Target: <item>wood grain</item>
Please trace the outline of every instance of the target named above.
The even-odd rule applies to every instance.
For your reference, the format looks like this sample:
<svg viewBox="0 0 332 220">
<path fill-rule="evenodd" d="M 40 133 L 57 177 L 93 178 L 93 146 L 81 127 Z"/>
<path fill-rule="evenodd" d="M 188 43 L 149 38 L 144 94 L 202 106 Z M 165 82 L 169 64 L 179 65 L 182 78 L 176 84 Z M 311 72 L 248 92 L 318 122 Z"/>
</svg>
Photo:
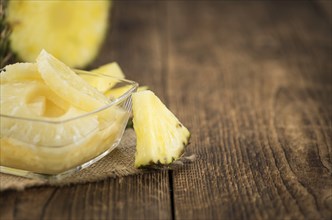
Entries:
<svg viewBox="0 0 332 220">
<path fill-rule="evenodd" d="M 193 153 L 198 156 L 195 162 L 173 171 L 155 171 L 147 174 L 116 179 L 107 179 L 101 182 L 61 187 L 35 187 L 22 192 L 10 191 L 0 192 L 0 219 L 196 219 L 318 219 L 327 220 L 332 218 L 332 151 L 331 147 L 332 129 L 331 119 L 332 105 L 332 57 L 331 26 L 326 16 L 321 14 L 312 1 L 127 1 L 115 1 L 111 19 L 112 25 L 98 59 L 92 64 L 91 68 L 116 60 L 128 77 L 150 87 L 192 132 L 191 143 L 187 149 L 188 154 Z"/>
<path fill-rule="evenodd" d="M 332 2 L 329 0 L 315 0 L 315 2 L 322 12 L 324 16 L 325 15 L 331 24 L 332 24 Z"/>
<path fill-rule="evenodd" d="M 310 2 L 297 3 L 293 2 L 203 2 L 191 1 L 189 6 L 186 2 L 174 1 L 168 3 L 169 19 L 168 23 L 169 69 L 167 77 L 168 93 L 171 107 L 193 131 L 191 151 L 197 153 L 199 161 L 174 173 L 173 179 L 175 212 L 176 219 L 331 219 L 331 198 L 332 194 L 331 163 L 331 33 L 330 26 L 313 10 Z"/>
<path fill-rule="evenodd" d="M 58 188 L 50 187 L 42 187 L 29 189 L 23 192 L 7 191 L 1 194 L 0 202 L 1 220 L 18 219 L 110 219 L 145 219 L 149 218 L 158 219 L 169 219 L 171 214 L 168 189 L 168 181 L 164 181 L 167 177 L 167 172 L 158 172 L 139 176 L 120 179 L 109 179 L 96 183 L 82 184 Z"/>
</svg>

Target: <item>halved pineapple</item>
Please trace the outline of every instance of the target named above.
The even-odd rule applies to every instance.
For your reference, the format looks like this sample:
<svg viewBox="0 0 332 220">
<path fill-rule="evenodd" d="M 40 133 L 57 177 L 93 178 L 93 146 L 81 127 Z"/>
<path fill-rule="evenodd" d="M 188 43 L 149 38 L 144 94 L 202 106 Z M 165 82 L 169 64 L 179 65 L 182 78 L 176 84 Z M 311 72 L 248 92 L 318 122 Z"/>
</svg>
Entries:
<svg viewBox="0 0 332 220">
<path fill-rule="evenodd" d="M 71 67 L 81 67 L 85 66 L 93 60 L 96 56 L 106 33 L 108 22 L 108 14 L 111 1 L 72 1 L 54 0 L 52 1 L 10 1 L 6 10 L 7 14 L 7 21 L 12 31 L 10 36 L 11 48 L 22 60 L 32 62 L 43 48 L 49 51 L 55 56 Z"/>
<path fill-rule="evenodd" d="M 188 130 L 161 101 L 154 93 L 149 90 L 145 91 L 137 92 L 132 95 L 133 107 L 133 119 L 134 129 L 137 137 L 137 141 L 135 161 L 135 167 L 142 167 L 154 164 L 169 164 L 180 157 L 184 151 L 185 146 L 189 143 L 190 132 Z"/>
</svg>

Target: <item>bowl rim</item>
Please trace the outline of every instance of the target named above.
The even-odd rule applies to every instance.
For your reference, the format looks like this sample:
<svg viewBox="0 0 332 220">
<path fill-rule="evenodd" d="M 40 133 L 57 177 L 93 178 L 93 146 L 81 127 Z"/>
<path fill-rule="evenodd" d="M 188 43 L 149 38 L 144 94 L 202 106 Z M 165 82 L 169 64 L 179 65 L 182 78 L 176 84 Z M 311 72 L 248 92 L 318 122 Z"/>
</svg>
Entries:
<svg viewBox="0 0 332 220">
<path fill-rule="evenodd" d="M 110 99 L 110 103 L 107 104 L 95 110 L 76 116 L 71 118 L 58 120 L 55 117 L 54 119 L 50 117 L 45 117 L 45 119 L 33 118 L 17 116 L 8 115 L 0 113 L 0 117 L 26 121 L 37 122 L 55 124 L 60 124 L 65 123 L 76 120 L 82 118 L 87 117 L 102 111 L 106 109 L 116 105 L 120 103 L 126 99 L 133 93 L 135 92 L 139 85 L 137 82 L 130 80 L 126 79 L 122 79 L 103 74 L 99 74 L 88 71 L 83 70 L 73 69 L 76 73 L 80 74 L 84 74 L 94 76 L 99 76 L 111 78 L 117 80 L 118 82 L 122 82 L 126 83 L 131 86 L 120 96 L 114 99 Z"/>
</svg>

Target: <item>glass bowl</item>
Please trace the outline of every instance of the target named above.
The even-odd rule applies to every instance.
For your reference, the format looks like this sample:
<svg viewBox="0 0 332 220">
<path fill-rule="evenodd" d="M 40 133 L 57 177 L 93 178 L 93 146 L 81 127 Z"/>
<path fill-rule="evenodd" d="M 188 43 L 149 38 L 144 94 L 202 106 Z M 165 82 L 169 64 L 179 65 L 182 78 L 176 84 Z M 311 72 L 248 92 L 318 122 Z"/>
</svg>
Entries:
<svg viewBox="0 0 332 220">
<path fill-rule="evenodd" d="M 10 174 L 32 178 L 46 179 L 50 180 L 59 179 L 79 171 L 93 164 L 111 152 L 119 143 L 121 139 L 130 115 L 132 106 L 131 95 L 137 89 L 138 84 L 132 81 L 114 78 L 104 75 L 77 70 L 74 70 L 80 75 L 96 79 L 100 81 L 112 81 L 112 90 L 117 91 L 117 95 L 113 98 L 111 90 L 104 94 L 110 94 L 110 102 L 106 105 L 94 111 L 78 115 L 70 116 L 70 110 L 66 113 L 68 117 L 43 118 L 43 121 L 35 117 L 16 117 L 8 115 L 0 114 L 1 133 L 0 140 L 0 172 Z"/>
</svg>

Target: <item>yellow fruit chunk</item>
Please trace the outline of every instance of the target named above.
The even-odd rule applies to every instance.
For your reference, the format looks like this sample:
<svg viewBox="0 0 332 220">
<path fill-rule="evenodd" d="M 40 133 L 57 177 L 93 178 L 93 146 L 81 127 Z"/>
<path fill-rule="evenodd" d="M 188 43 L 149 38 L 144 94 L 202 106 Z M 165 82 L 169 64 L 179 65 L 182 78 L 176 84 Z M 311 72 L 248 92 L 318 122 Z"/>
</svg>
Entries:
<svg viewBox="0 0 332 220">
<path fill-rule="evenodd" d="M 55 93 L 60 97 L 70 103 L 74 106 L 83 110 L 88 111 L 92 111 L 102 107 L 110 103 L 110 101 L 101 93 L 90 85 L 67 66 L 63 63 L 54 57 L 43 50 L 40 54 L 37 59 L 37 63 L 38 69 L 46 85 Z"/>
<path fill-rule="evenodd" d="M 27 102 L 27 107 L 36 115 L 41 116 L 45 114 L 46 106 L 46 97 L 44 96 L 36 96 L 38 97 L 34 97 L 28 104 Z"/>
<path fill-rule="evenodd" d="M 93 116 L 83 117 L 79 120 L 69 120 L 72 118 L 78 117 L 86 113 L 75 108 L 70 107 L 64 115 L 58 117 L 52 123 L 52 118 L 40 117 L 35 120 L 25 120 L 12 118 L 2 117 L 1 126 L 1 133 L 3 137 L 7 139 L 7 141 L 13 144 L 18 143 L 24 144 L 28 147 L 31 146 L 58 147 L 65 146 L 69 144 L 74 144 L 79 145 L 86 137 L 94 132 L 98 131 L 98 120 L 97 116 Z"/>
<path fill-rule="evenodd" d="M 6 167 L 34 172 L 41 174 L 56 174 L 76 168 L 80 165 L 86 166 L 91 163 L 92 159 L 101 157 L 116 147 L 123 132 L 129 117 L 129 112 L 131 101 L 129 92 L 121 99 L 117 99 L 113 103 L 102 93 L 83 80 L 80 76 L 88 73 L 81 71 L 77 74 L 67 66 L 43 50 L 37 58 L 37 63 L 24 63 L 6 66 L 1 73 L 0 96 L 1 130 L 0 141 L 0 165 Z M 123 81 L 119 85 L 132 84 L 127 90 L 131 92 L 137 88 L 136 83 Z M 108 78 L 102 74 L 91 74 L 98 78 Z"/>
<path fill-rule="evenodd" d="M 38 81 L 28 81 L 26 82 L 17 82 L 2 84 L 0 86 L 0 94 L 1 114 L 5 115 L 21 117 L 37 118 L 43 115 L 48 116 L 50 115 L 45 114 L 47 108 L 57 108 L 62 114 L 69 108 L 69 104 L 58 96 L 43 83 Z M 57 114 L 61 116 L 61 113 Z"/>
<path fill-rule="evenodd" d="M 108 77 L 97 77 L 90 75 L 86 74 L 84 75 L 80 75 L 82 78 L 99 91 L 103 93 L 104 93 L 115 85 L 118 81 L 117 79 L 124 79 L 125 77 L 119 65 L 115 62 L 114 62 L 99 67 L 99 68 L 92 70 L 91 71 L 91 72 L 104 75 L 105 76 L 110 76 Z"/>
<path fill-rule="evenodd" d="M 104 93 L 106 97 L 115 98 L 117 98 L 124 94 L 125 92 L 129 90 L 130 86 L 129 84 L 128 86 L 124 86 L 111 89 L 110 89 Z M 142 87 L 138 87 L 137 91 L 143 91 L 148 89 L 148 87 L 146 86 L 140 86 Z"/>
<path fill-rule="evenodd" d="M 44 147 L 37 146 L 30 144 L 32 139 L 27 143 L 11 138 L 0 138 L 0 164 L 4 166 L 46 174 L 57 174 L 66 171 L 92 159 L 106 151 L 111 151 L 116 145 L 116 141 L 122 133 L 124 122 L 122 121 L 118 121 L 104 130 L 98 131 L 92 130 L 92 131 L 80 139 L 76 140 L 77 142 L 69 144 L 73 139 L 68 139 L 73 133 L 71 129 L 67 130 L 70 125 L 64 126 L 64 131 L 62 134 L 66 135 L 64 140 L 61 137 L 62 145 L 66 140 L 68 144 L 64 146 Z M 87 122 L 83 120 L 82 124 L 77 124 L 83 127 L 85 126 L 89 126 L 89 124 L 83 124 Z"/>
<path fill-rule="evenodd" d="M 83 117 L 79 120 L 67 120 L 76 117 L 82 116 L 85 112 L 69 106 L 66 102 L 59 97 L 44 84 L 37 81 L 20 83 L 8 83 L 0 85 L 1 91 L 0 95 L 1 113 L 3 116 L 1 119 L 1 136 L 21 142 L 44 146 L 60 146 L 71 143 L 75 143 L 93 131 L 97 129 L 99 124 L 97 116 L 93 116 Z M 28 119 L 16 119 L 16 117 L 30 118 Z M 14 116 L 12 117 L 6 117 L 3 115 Z"/>
<path fill-rule="evenodd" d="M 111 62 L 113 63 L 106 64 L 99 67 L 95 69 L 91 70 L 92 72 L 109 76 L 114 77 L 120 79 L 124 79 L 125 77 L 125 76 L 122 70 L 118 64 L 117 62 Z"/>
<path fill-rule="evenodd" d="M 8 15 L 7 20 L 12 30 L 10 37 L 11 45 L 12 50 L 17 53 L 22 60 L 32 62 L 43 48 L 47 50 L 71 67 L 81 67 L 85 66 L 95 58 L 106 33 L 109 7 L 112 1 L 73 1 L 55 0 L 53 1 L 9 1 L 7 11 Z"/>
<path fill-rule="evenodd" d="M 136 133 L 137 139 L 135 162 L 135 167 L 142 167 L 154 164 L 169 164 L 180 157 L 189 141 L 190 133 L 174 115 L 160 100 L 153 92 L 147 90 L 132 94 L 133 108 L 133 119 L 134 129 Z"/>
<path fill-rule="evenodd" d="M 34 63 L 16 63 L 11 65 L 7 65 L 0 73 L 0 81 L 2 85 L 2 83 L 11 82 L 18 82 L 36 80 L 42 80 L 37 68 L 37 65 Z"/>
</svg>

